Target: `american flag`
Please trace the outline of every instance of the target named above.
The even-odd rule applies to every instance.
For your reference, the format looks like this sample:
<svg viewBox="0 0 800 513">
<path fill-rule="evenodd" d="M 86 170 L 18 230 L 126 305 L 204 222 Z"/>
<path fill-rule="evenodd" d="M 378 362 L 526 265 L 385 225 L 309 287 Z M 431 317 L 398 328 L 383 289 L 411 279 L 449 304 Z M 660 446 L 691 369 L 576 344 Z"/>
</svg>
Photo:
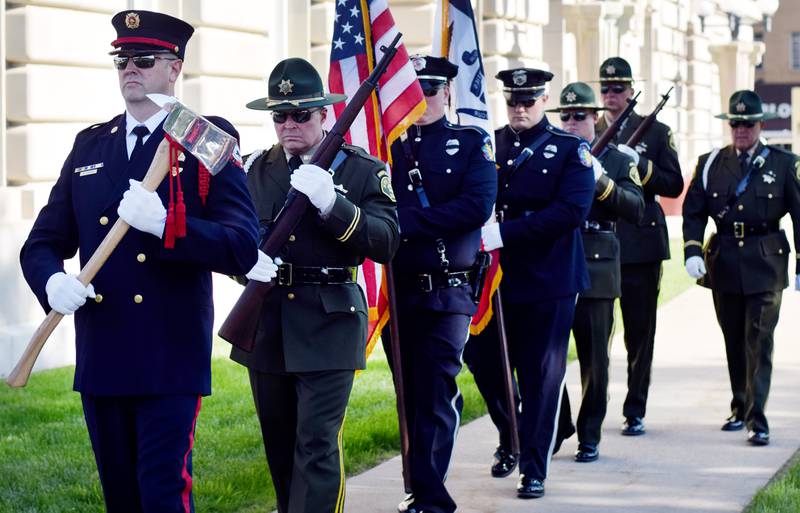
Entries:
<svg viewBox="0 0 800 513">
<path fill-rule="evenodd" d="M 352 97 L 360 85 L 368 76 L 383 54 L 381 47 L 389 45 L 398 32 L 386 0 L 336 0 L 336 6 L 328 85 L 331 93 L 342 93 Z M 357 116 L 346 137 L 349 143 L 362 147 L 371 154 L 386 162 L 390 161 L 389 147 L 425 110 L 424 98 L 414 70 L 403 43 L 398 46 L 397 53 L 379 82 L 379 92 L 371 97 Z M 358 281 L 364 290 L 369 308 L 368 355 L 373 348 L 388 317 L 388 301 L 381 267 L 368 259 L 359 270 Z M 340 103 L 333 106 L 334 117 L 340 115 L 346 104 Z"/>
</svg>

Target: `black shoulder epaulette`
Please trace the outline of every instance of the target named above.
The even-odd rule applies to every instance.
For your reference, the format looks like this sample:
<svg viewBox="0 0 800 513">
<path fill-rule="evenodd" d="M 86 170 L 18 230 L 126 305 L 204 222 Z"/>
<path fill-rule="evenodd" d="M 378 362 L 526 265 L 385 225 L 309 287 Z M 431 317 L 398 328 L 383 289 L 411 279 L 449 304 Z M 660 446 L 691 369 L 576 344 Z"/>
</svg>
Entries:
<svg viewBox="0 0 800 513">
<path fill-rule="evenodd" d="M 119 119 L 121 115 L 119 115 L 106 122 L 98 123 L 93 124 L 81 130 L 77 135 L 81 135 L 87 133 L 96 133 L 101 134 L 108 128 L 117 126 Z"/>
<path fill-rule="evenodd" d="M 587 142 L 579 136 L 570 133 L 563 130 L 557 128 L 549 124 L 545 127 L 548 131 L 555 135 L 576 139 L 580 142 Z"/>
<path fill-rule="evenodd" d="M 452 129 L 457 130 L 475 131 L 479 133 L 483 139 L 490 137 L 488 133 L 480 127 L 473 125 L 460 125 L 454 124 L 446 120 L 445 121 L 445 126 Z"/>
<path fill-rule="evenodd" d="M 383 161 L 372 155 L 367 152 L 362 147 L 349 144 L 342 144 L 341 149 L 353 155 L 361 157 L 375 162 L 381 165 L 385 165 Z"/>
<path fill-rule="evenodd" d="M 767 146 L 770 150 L 789 155 L 795 158 L 800 158 L 800 156 L 799 156 L 791 151 L 776 145 L 769 144 Z"/>
</svg>

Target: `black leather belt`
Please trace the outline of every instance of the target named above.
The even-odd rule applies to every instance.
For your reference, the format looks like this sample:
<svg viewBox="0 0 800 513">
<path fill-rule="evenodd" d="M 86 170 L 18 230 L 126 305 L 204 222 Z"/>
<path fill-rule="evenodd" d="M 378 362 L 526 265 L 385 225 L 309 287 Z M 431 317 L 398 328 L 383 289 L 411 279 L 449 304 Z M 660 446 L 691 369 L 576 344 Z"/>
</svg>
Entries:
<svg viewBox="0 0 800 513">
<path fill-rule="evenodd" d="M 587 220 L 582 223 L 581 228 L 583 232 L 591 233 L 608 232 L 616 232 L 616 222 L 610 221 L 601 221 Z"/>
<path fill-rule="evenodd" d="M 757 222 L 751 223 L 737 222 L 717 225 L 717 234 L 731 236 L 737 238 L 743 238 L 747 236 L 764 235 L 780 231 L 779 221 L 771 221 L 769 222 Z"/>
<path fill-rule="evenodd" d="M 290 263 L 283 263 L 278 268 L 277 279 L 277 283 L 282 286 L 287 286 L 301 284 L 316 284 L 320 285 L 335 284 L 345 284 L 356 283 L 357 271 L 357 267 L 316 267 L 296 266 Z"/>
<path fill-rule="evenodd" d="M 423 292 L 430 292 L 434 289 L 440 289 L 460 286 L 470 283 L 470 279 L 473 271 L 464 271 L 450 272 L 446 273 L 442 272 L 431 274 L 421 274 L 417 275 L 417 285 L 419 290 Z"/>
</svg>

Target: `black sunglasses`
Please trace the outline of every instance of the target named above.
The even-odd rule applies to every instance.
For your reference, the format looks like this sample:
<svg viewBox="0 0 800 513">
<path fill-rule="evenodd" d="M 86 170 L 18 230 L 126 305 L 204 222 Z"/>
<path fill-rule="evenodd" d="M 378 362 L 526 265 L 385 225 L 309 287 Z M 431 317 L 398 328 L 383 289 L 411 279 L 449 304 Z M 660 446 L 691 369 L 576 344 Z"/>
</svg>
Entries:
<svg viewBox="0 0 800 513">
<path fill-rule="evenodd" d="M 538 98 L 522 101 L 520 100 L 507 100 L 506 103 L 508 107 L 515 108 L 520 105 L 526 108 L 530 108 L 537 102 Z"/>
<path fill-rule="evenodd" d="M 577 121 L 583 121 L 587 119 L 588 113 L 585 111 L 576 111 L 572 112 L 560 112 L 560 118 L 562 122 L 567 122 L 571 118 Z"/>
<path fill-rule="evenodd" d="M 132 60 L 135 66 L 140 69 L 147 69 L 152 68 L 155 64 L 156 60 L 162 60 L 173 61 L 179 59 L 163 57 L 152 55 L 140 55 L 136 56 L 115 56 L 113 60 L 115 68 L 119 70 L 123 70 L 127 67 L 129 60 Z"/>
<path fill-rule="evenodd" d="M 307 123 L 311 118 L 313 113 L 318 111 L 320 109 L 307 109 L 305 110 L 283 111 L 276 111 L 272 113 L 272 118 L 275 123 L 281 124 L 285 123 L 289 116 L 295 123 Z"/>
<path fill-rule="evenodd" d="M 444 89 L 444 85 L 438 85 L 440 86 L 436 86 L 427 88 L 423 88 L 423 92 L 424 96 L 428 97 L 432 97 L 436 95 L 437 94 L 439 90 Z"/>
<path fill-rule="evenodd" d="M 601 94 L 606 94 L 610 91 L 616 94 L 621 94 L 627 89 L 628 85 L 618 84 L 612 85 L 601 85 L 600 90 Z"/>
<path fill-rule="evenodd" d="M 751 128 L 755 126 L 755 121 L 747 120 L 730 120 L 729 122 L 729 126 L 734 129 L 737 128 L 742 127 Z"/>
</svg>

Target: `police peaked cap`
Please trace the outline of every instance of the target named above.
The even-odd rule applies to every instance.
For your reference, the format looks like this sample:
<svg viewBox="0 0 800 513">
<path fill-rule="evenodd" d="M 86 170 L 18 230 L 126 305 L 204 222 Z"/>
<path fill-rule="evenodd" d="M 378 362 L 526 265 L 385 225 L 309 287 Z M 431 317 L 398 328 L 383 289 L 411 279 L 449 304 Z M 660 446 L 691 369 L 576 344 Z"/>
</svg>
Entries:
<svg viewBox="0 0 800 513">
<path fill-rule="evenodd" d="M 421 81 L 427 81 L 433 83 L 446 83 L 457 75 L 458 71 L 458 66 L 450 62 L 447 58 L 422 55 L 417 54 L 410 57 L 411 62 L 417 74 L 417 79 Z"/>
<path fill-rule="evenodd" d="M 268 80 L 268 96 L 251 101 L 246 105 L 248 109 L 259 110 L 272 110 L 281 111 L 302 110 L 341 102 L 346 100 L 348 96 L 341 94 L 326 94 L 319 74 L 310 62 L 300 58 L 288 58 L 278 63 L 272 71 Z"/>
<path fill-rule="evenodd" d="M 759 95 L 753 91 L 749 90 L 741 90 L 733 93 L 730 98 L 728 113 L 718 114 L 715 118 L 730 120 L 740 120 L 763 121 L 776 118 L 776 114 L 763 112 L 762 101 Z"/>
<path fill-rule="evenodd" d="M 544 94 L 546 87 L 546 83 L 553 79 L 554 75 L 548 71 L 530 68 L 516 68 L 498 72 L 495 77 L 503 82 L 503 92 L 506 100 L 515 99 L 523 100 L 528 99 L 535 99 Z"/>
<path fill-rule="evenodd" d="M 109 53 L 113 55 L 130 52 L 135 54 L 152 53 L 171 53 L 183 60 L 186 44 L 194 32 L 194 28 L 182 20 L 166 14 L 143 10 L 125 10 L 114 15 L 111 22 L 117 34 L 117 38 L 110 44 L 116 49 Z"/>
<path fill-rule="evenodd" d="M 559 112 L 564 110 L 577 109 L 581 109 L 598 111 L 606 109 L 597 105 L 594 90 L 587 84 L 583 82 L 575 82 L 569 84 L 562 89 L 560 96 L 560 104 L 558 108 L 549 109 L 547 112 Z"/>
</svg>

